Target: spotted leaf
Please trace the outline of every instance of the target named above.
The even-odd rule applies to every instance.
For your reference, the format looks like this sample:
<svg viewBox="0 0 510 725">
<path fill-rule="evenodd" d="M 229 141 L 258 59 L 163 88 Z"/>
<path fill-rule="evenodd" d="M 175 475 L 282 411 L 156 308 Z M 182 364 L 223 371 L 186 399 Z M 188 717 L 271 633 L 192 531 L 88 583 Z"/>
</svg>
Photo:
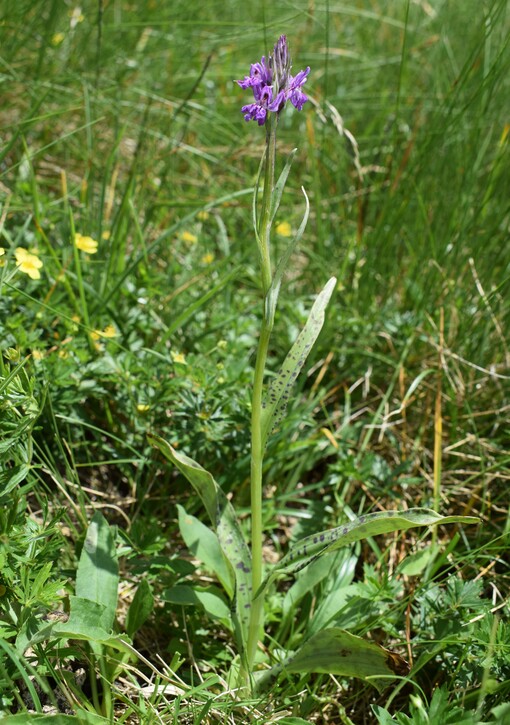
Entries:
<svg viewBox="0 0 510 725">
<path fill-rule="evenodd" d="M 280 575 L 297 573 L 320 556 L 362 539 L 381 534 L 418 527 L 454 523 L 474 524 L 480 522 L 476 517 L 464 516 L 442 516 L 432 510 L 423 508 L 414 508 L 407 511 L 388 511 L 371 513 L 345 523 L 338 527 L 317 533 L 304 538 L 295 543 L 288 552 L 273 568 L 269 576 L 262 584 L 256 595 L 260 595 L 270 582 Z"/>
<path fill-rule="evenodd" d="M 367 679 L 379 690 L 383 689 L 389 681 L 397 676 L 405 677 L 410 671 L 408 663 L 398 654 L 390 651 L 375 643 L 363 639 L 339 628 L 330 628 L 321 631 L 312 637 L 292 655 L 269 670 L 257 674 L 257 687 L 259 691 L 267 688 L 281 672 L 292 673 L 322 673 Z"/>
<path fill-rule="evenodd" d="M 278 424 L 284 416 L 292 387 L 302 368 L 323 326 L 325 309 L 330 299 L 337 280 L 333 277 L 328 282 L 316 299 L 312 307 L 310 314 L 306 323 L 287 356 L 279 372 L 269 387 L 262 413 L 262 439 L 264 446 L 274 426 Z"/>
</svg>

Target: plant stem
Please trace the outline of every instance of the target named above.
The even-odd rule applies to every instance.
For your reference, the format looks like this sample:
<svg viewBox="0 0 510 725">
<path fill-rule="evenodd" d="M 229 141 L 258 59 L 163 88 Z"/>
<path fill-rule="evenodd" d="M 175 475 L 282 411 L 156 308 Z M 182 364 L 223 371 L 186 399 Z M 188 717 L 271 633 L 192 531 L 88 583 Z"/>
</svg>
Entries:
<svg viewBox="0 0 510 725">
<path fill-rule="evenodd" d="M 272 317 L 268 318 L 266 300 L 272 281 L 270 252 L 271 206 L 274 183 L 277 117 L 273 117 L 268 124 L 266 140 L 264 186 L 258 236 L 260 247 L 262 288 L 264 297 L 263 316 L 256 360 L 252 398 L 251 431 L 251 543 L 252 565 L 252 593 L 256 592 L 262 581 L 262 478 L 264 451 L 261 422 L 264 376 L 270 337 L 273 325 Z M 263 624 L 263 596 L 253 601 L 250 616 L 246 657 L 247 666 L 249 671 L 253 669 L 259 635 Z"/>
</svg>

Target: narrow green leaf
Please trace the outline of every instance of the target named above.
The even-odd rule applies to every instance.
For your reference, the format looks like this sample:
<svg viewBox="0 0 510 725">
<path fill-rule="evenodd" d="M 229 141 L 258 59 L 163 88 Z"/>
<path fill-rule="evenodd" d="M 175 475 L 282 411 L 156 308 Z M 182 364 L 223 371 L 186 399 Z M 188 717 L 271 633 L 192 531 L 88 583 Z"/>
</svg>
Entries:
<svg viewBox="0 0 510 725">
<path fill-rule="evenodd" d="M 324 321 L 324 312 L 333 292 L 336 282 L 336 278 L 332 277 L 317 297 L 313 305 L 306 323 L 287 356 L 278 374 L 270 384 L 262 415 L 262 440 L 264 446 L 267 438 L 274 426 L 278 424 L 284 415 L 292 386 L 303 366 L 322 328 Z"/>
<path fill-rule="evenodd" d="M 119 575 L 117 558 L 113 536 L 106 520 L 98 510 L 94 515 L 89 525 L 79 562 L 76 579 L 76 595 L 80 598 L 87 599 L 100 605 L 104 606 L 103 626 L 108 630 L 112 629 L 115 617 L 117 603 Z"/>
<path fill-rule="evenodd" d="M 339 628 L 331 628 L 322 631 L 310 638 L 297 652 L 269 670 L 257 675 L 257 689 L 265 689 L 281 672 L 292 673 L 324 673 L 369 680 L 377 689 L 382 689 L 387 683 L 388 679 L 393 679 L 397 676 L 407 676 L 410 670 L 408 663 L 399 655 Z M 384 678 L 379 682 L 376 678 Z"/>
<path fill-rule="evenodd" d="M 138 587 L 134 597 L 128 609 L 126 620 L 126 632 L 132 638 L 144 623 L 154 608 L 154 599 L 150 585 L 146 579 L 142 579 Z"/>
<path fill-rule="evenodd" d="M 333 551 L 356 541 L 381 534 L 418 527 L 454 523 L 479 524 L 479 519 L 468 516 L 442 516 L 431 509 L 415 508 L 407 511 L 389 511 L 373 513 L 361 516 L 353 521 L 345 523 L 341 526 L 314 534 L 302 539 L 290 548 L 289 552 L 274 567 L 269 576 L 261 586 L 256 595 L 259 596 L 270 582 L 274 580 L 278 575 L 296 573 L 325 553 Z"/>
<path fill-rule="evenodd" d="M 20 465 L 0 472 L 0 496 L 3 496 L 13 491 L 18 485 L 24 481 L 28 474 L 30 467 L 24 463 Z"/>
<path fill-rule="evenodd" d="M 252 597 L 251 578 L 251 557 L 233 507 L 211 474 L 186 455 L 177 451 L 165 439 L 151 433 L 148 437 L 150 443 L 159 449 L 163 455 L 175 465 L 187 479 L 200 497 L 218 537 L 219 544 L 231 568 L 236 584 L 233 612 L 232 611 L 239 650 L 244 652 L 248 629 Z"/>
<path fill-rule="evenodd" d="M 217 535 L 194 516 L 187 514 L 184 508 L 178 504 L 177 506 L 180 532 L 190 552 L 206 566 L 208 570 L 215 573 L 229 597 L 232 598 L 234 591 L 232 572 L 220 546 Z"/>
</svg>

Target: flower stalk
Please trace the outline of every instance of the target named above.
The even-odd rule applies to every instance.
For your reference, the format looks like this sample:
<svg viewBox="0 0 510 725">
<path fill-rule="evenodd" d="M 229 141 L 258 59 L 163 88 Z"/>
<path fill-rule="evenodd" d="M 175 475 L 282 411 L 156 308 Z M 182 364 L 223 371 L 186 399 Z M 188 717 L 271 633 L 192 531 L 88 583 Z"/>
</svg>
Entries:
<svg viewBox="0 0 510 725">
<path fill-rule="evenodd" d="M 307 98 L 301 90 L 311 69 L 302 70 L 295 78 L 290 74 L 291 64 L 285 36 L 281 36 L 268 59 L 262 57 L 260 63 L 251 64 L 250 75 L 237 83 L 243 88 L 253 88 L 254 103 L 243 106 L 242 111 L 246 121 L 255 120 L 259 126 L 266 125 L 266 146 L 264 154 L 264 182 L 260 213 L 255 231 L 259 248 L 263 302 L 263 312 L 256 358 L 252 396 L 251 429 L 251 527 L 252 593 L 256 593 L 262 582 L 262 546 L 263 542 L 262 499 L 263 469 L 265 443 L 262 422 L 265 370 L 274 318 L 274 305 L 269 304 L 273 278 L 270 241 L 272 224 L 274 216 L 275 188 L 276 131 L 279 117 L 288 100 L 300 111 Z M 248 674 L 253 671 L 259 637 L 263 628 L 264 608 L 264 597 L 252 599 L 244 666 Z"/>
</svg>

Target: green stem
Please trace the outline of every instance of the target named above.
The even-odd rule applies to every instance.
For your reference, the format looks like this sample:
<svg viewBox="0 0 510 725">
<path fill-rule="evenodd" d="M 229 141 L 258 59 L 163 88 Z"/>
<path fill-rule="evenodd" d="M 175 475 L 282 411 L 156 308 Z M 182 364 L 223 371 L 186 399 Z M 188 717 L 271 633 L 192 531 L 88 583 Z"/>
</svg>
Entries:
<svg viewBox="0 0 510 725">
<path fill-rule="evenodd" d="M 251 429 L 251 543 L 252 565 L 252 593 L 257 591 L 262 581 L 262 481 L 264 450 L 261 419 L 265 369 L 273 320 L 268 318 L 266 300 L 272 281 L 272 274 L 270 254 L 271 206 L 274 186 L 277 117 L 271 114 L 267 129 L 265 159 L 264 186 L 258 236 L 260 247 L 262 287 L 264 297 L 263 316 L 255 366 L 252 400 Z M 259 635 L 263 626 L 263 596 L 252 602 L 248 634 L 246 661 L 249 672 L 253 669 Z"/>
</svg>

